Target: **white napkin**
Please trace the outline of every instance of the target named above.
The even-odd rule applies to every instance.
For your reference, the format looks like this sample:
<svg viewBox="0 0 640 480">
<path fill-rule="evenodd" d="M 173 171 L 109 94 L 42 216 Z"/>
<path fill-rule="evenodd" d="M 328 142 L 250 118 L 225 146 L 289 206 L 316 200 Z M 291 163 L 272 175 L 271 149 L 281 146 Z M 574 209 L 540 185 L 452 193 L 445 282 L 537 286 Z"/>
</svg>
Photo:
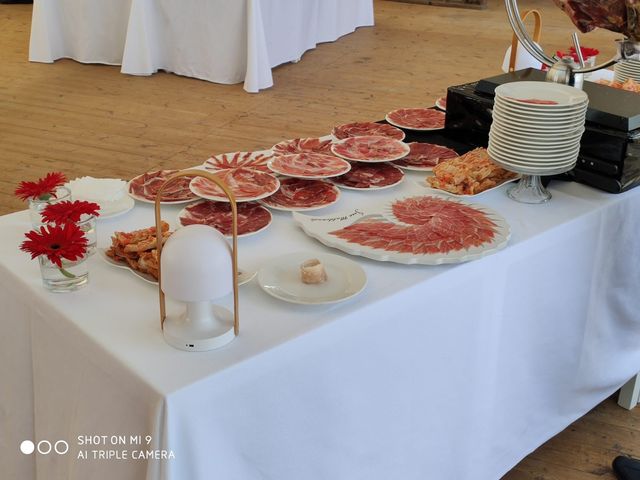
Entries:
<svg viewBox="0 0 640 480">
<path fill-rule="evenodd" d="M 85 177 L 77 178 L 68 182 L 67 187 L 71 190 L 73 199 L 90 201 L 102 204 L 119 201 L 125 195 L 127 182 L 121 179 L 101 178 L 94 178 L 86 175 Z"/>
</svg>

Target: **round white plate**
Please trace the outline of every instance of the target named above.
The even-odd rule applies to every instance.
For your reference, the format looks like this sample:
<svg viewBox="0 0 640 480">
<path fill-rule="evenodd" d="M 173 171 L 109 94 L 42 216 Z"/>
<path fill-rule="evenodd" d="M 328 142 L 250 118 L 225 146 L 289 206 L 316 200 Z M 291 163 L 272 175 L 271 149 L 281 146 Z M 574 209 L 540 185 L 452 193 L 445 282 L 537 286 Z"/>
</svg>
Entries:
<svg viewBox="0 0 640 480">
<path fill-rule="evenodd" d="M 527 150 L 512 149 L 490 138 L 490 143 L 492 150 L 504 154 L 502 155 L 513 157 L 522 161 L 545 162 L 560 162 L 565 160 L 569 157 L 575 157 L 581 148 L 579 144 L 569 149 L 563 150 L 556 153 L 548 152 L 538 152 L 534 149 Z"/>
<path fill-rule="evenodd" d="M 433 131 L 442 130 L 446 127 L 444 126 L 440 127 L 428 128 L 419 128 L 402 125 L 389 119 L 388 113 L 385 117 L 385 121 L 392 125 L 405 130 L 416 131 Z"/>
<path fill-rule="evenodd" d="M 368 163 L 379 163 L 388 162 L 401 159 L 408 155 L 410 152 L 410 147 L 406 143 L 389 137 L 371 136 L 362 136 L 360 137 L 350 137 L 336 142 L 332 145 L 331 149 L 334 155 L 349 161 Z M 384 138 L 395 143 L 403 145 L 403 153 L 393 157 L 389 157 L 382 159 L 370 159 L 354 158 L 346 156 L 346 154 L 339 154 L 335 149 L 340 145 L 346 143 L 352 143 L 365 140 L 362 139 L 372 138 L 377 137 Z"/>
<path fill-rule="evenodd" d="M 516 165 L 507 160 L 503 160 L 499 154 L 493 153 L 489 152 L 493 161 L 497 164 L 510 171 L 518 173 L 536 175 L 553 175 L 565 172 L 572 169 L 576 162 L 575 161 L 564 166 L 544 167 L 522 166 Z"/>
<path fill-rule="evenodd" d="M 381 124 L 374 122 L 348 122 L 350 123 L 342 124 L 337 126 L 332 129 L 331 137 L 334 142 L 338 142 L 348 137 L 340 139 L 334 135 L 336 128 L 338 128 L 355 124 L 369 124 L 377 126 L 383 126 L 386 124 Z M 405 132 L 392 125 L 385 125 L 389 129 L 393 129 L 396 133 L 401 134 L 401 138 L 397 138 L 395 139 L 403 142 L 406 136 Z M 391 138 L 396 138 L 389 135 L 386 135 L 382 133 L 376 133 L 374 129 L 373 133 L 369 132 L 362 133 L 357 135 L 350 135 L 350 137 L 357 136 L 388 136 Z"/>
<path fill-rule="evenodd" d="M 587 109 L 587 105 L 574 108 L 570 110 L 565 110 L 550 112 L 543 112 L 524 110 L 515 107 L 511 104 L 504 103 L 498 100 L 494 104 L 493 111 L 497 110 L 515 115 L 523 116 L 528 118 L 543 119 L 556 120 L 574 117 L 578 115 L 584 115 Z"/>
<path fill-rule="evenodd" d="M 358 294 L 365 288 L 367 281 L 365 272 L 360 265 L 353 261 L 336 255 L 314 252 L 296 252 L 271 259 L 258 271 L 258 283 L 265 292 L 279 299 L 292 303 L 309 305 L 334 303 L 346 300 Z M 300 265 L 308 259 L 318 259 L 324 267 L 327 274 L 327 280 L 319 284 L 306 284 L 302 282 L 300 275 Z"/>
<path fill-rule="evenodd" d="M 512 169 L 524 168 L 533 170 L 540 169 L 541 171 L 545 171 L 551 169 L 558 169 L 570 166 L 576 163 L 577 156 L 572 159 L 564 162 L 544 164 L 540 163 L 531 163 L 521 162 L 510 160 L 504 163 L 510 163 Z"/>
<path fill-rule="evenodd" d="M 547 106 L 543 105 L 544 108 L 538 108 L 536 105 L 519 102 L 499 97 L 495 97 L 494 108 L 502 109 L 503 108 L 523 114 L 529 114 L 537 116 L 558 116 L 574 114 L 585 111 L 588 107 L 588 102 L 561 107 L 551 105 Z M 551 109 L 550 107 L 556 107 L 555 109 Z"/>
<path fill-rule="evenodd" d="M 335 162 L 341 164 L 341 170 L 339 170 L 337 165 L 333 172 L 326 174 L 313 174 L 290 171 L 286 170 L 287 165 L 282 163 L 291 157 L 301 155 L 299 154 L 285 154 L 275 156 L 268 161 L 268 168 L 274 173 L 285 176 L 310 180 L 321 180 L 342 175 L 351 170 L 351 164 L 345 160 L 332 154 L 313 154 L 316 155 L 321 155 L 327 157 L 326 161 Z M 313 152 L 304 152 L 307 154 Z"/>
<path fill-rule="evenodd" d="M 495 89 L 495 96 L 519 106 L 532 107 L 536 109 L 545 109 L 554 110 L 566 108 L 571 106 L 588 102 L 588 96 L 584 91 L 565 85 L 549 82 L 522 81 L 503 84 Z M 557 102 L 556 104 L 550 105 L 546 105 L 527 103 L 520 101 L 529 99 L 546 100 Z"/>
<path fill-rule="evenodd" d="M 513 136 L 526 136 L 533 135 L 545 138 L 552 138 L 556 137 L 562 138 L 568 136 L 576 135 L 584 131 L 584 122 L 578 122 L 560 127 L 555 128 L 551 127 L 541 127 L 537 125 L 524 124 L 524 123 L 503 122 L 498 118 L 494 118 L 493 123 L 498 128 L 509 133 Z"/>
<path fill-rule="evenodd" d="M 254 171 L 264 175 L 271 175 L 275 180 L 274 187 L 269 191 L 265 191 L 259 195 L 252 197 L 242 197 L 236 194 L 235 198 L 236 202 L 246 202 L 259 200 L 268 197 L 277 191 L 280 187 L 280 183 L 277 177 L 271 173 L 256 170 Z M 189 184 L 191 191 L 196 195 L 201 198 L 214 201 L 225 202 L 229 202 L 229 199 L 224 195 L 217 196 L 205 192 L 198 187 L 197 182 L 199 178 L 205 179 L 205 177 L 194 177 Z"/>
<path fill-rule="evenodd" d="M 259 201 L 260 204 L 267 208 L 282 211 L 312 211 L 320 209 L 325 208 L 336 203 L 340 198 L 340 190 L 335 184 L 331 184 L 333 190 L 336 194 L 336 198 L 332 201 L 320 205 L 316 205 L 308 207 L 292 207 L 281 205 L 275 205 L 268 203 L 268 198 Z"/>
<path fill-rule="evenodd" d="M 534 143 L 555 144 L 568 144 L 583 136 L 585 128 L 581 127 L 570 132 L 559 133 L 552 131 L 545 133 L 538 131 L 527 130 L 523 131 L 506 128 L 499 124 L 492 125 L 491 130 L 499 133 L 509 139 Z"/>
<path fill-rule="evenodd" d="M 391 188 L 396 186 L 403 182 L 405 177 L 404 176 L 397 182 L 392 184 L 379 187 L 371 187 L 363 188 L 348 186 L 342 184 L 336 183 L 332 181 L 337 188 L 356 191 L 365 191 L 382 190 Z"/>
<path fill-rule="evenodd" d="M 244 168 L 255 169 L 266 172 L 270 172 L 267 166 L 267 160 L 275 154 L 270 150 L 261 150 L 248 152 L 245 151 L 233 152 L 215 155 L 206 160 L 201 167 L 208 171 L 217 172 L 221 170 L 225 170 L 239 168 Z"/>
<path fill-rule="evenodd" d="M 141 177 L 150 172 L 147 172 L 140 174 L 133 178 L 127 183 L 126 188 L 127 193 L 131 198 L 144 203 L 155 204 L 155 198 L 151 199 L 151 200 L 133 193 L 130 191 L 131 183 L 135 180 Z M 181 200 L 169 201 L 161 201 L 160 203 L 164 205 L 174 205 L 188 203 L 197 200 L 197 198 L 191 191 L 192 198 L 185 199 Z M 180 170 L 176 169 L 171 171 L 174 172 L 166 176 L 169 176 L 178 172 Z M 165 169 L 166 171 L 170 171 L 172 169 Z M 195 168 L 199 169 L 200 167 Z"/>
<path fill-rule="evenodd" d="M 273 223 L 273 218 L 271 212 L 263 206 L 260 206 L 265 210 L 266 210 L 269 215 L 269 222 L 260 228 L 260 229 L 242 234 L 238 234 L 238 238 L 250 237 L 261 232 L 269 227 Z M 178 228 L 183 228 L 181 221 L 182 216 L 187 214 L 187 206 L 178 213 L 177 222 Z M 226 238 L 232 238 L 232 235 L 227 235 L 220 231 Z M 203 202 L 209 200 L 200 200 Z M 215 230 L 219 231 L 218 229 Z"/>
<path fill-rule="evenodd" d="M 495 140 L 505 145 L 509 145 L 515 148 L 527 150 L 536 149 L 544 150 L 552 153 L 555 151 L 568 149 L 579 143 L 583 134 L 578 135 L 579 132 L 573 137 L 557 139 L 546 139 L 532 138 L 528 136 L 520 136 L 516 137 L 503 133 L 499 127 L 490 129 L 489 138 Z"/>
<path fill-rule="evenodd" d="M 578 128 L 585 123 L 585 119 L 584 115 L 566 120 L 558 121 L 543 120 L 539 121 L 532 119 L 526 120 L 520 117 L 510 116 L 497 110 L 493 110 L 493 121 L 501 124 L 507 127 L 526 127 L 533 130 L 552 130 L 556 131 L 567 130 Z"/>
<path fill-rule="evenodd" d="M 127 264 L 118 262 L 114 260 L 106 254 L 106 248 L 98 248 L 97 250 L 100 257 L 109 265 L 127 270 L 142 280 L 153 285 L 157 285 L 158 281 L 153 276 L 134 270 Z M 238 285 L 241 286 L 251 281 L 256 275 L 257 271 L 247 271 L 239 268 L 238 273 Z"/>
<path fill-rule="evenodd" d="M 337 188 L 356 191 L 364 191 L 383 190 L 391 188 L 396 186 L 403 182 L 405 177 L 403 176 L 398 182 L 391 184 L 382 186 L 366 187 L 359 187 L 347 186 L 342 184 L 336 183 L 332 181 Z"/>
<path fill-rule="evenodd" d="M 392 164 L 389 165 L 393 167 L 402 173 L 401 177 L 394 183 L 381 186 L 361 187 L 356 187 L 342 184 L 336 179 L 329 179 L 329 181 L 339 188 L 348 189 L 346 190 L 362 191 L 381 190 L 391 188 L 403 182 L 406 176 L 400 167 Z"/>
</svg>

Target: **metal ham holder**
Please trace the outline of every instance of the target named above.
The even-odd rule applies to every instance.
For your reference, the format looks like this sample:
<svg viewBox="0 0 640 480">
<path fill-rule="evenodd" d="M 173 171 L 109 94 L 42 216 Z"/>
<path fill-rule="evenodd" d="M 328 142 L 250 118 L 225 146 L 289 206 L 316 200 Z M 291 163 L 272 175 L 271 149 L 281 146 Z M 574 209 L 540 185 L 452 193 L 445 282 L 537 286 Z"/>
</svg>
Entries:
<svg viewBox="0 0 640 480">
<path fill-rule="evenodd" d="M 516 0 L 505 0 L 505 4 L 509 21 L 511 26 L 521 45 L 536 59 L 550 68 L 545 80 L 568 85 L 582 89 L 584 74 L 609 67 L 620 61 L 633 60 L 640 60 L 640 42 L 627 39 L 617 40 L 617 52 L 611 59 L 601 64 L 591 67 L 585 67 L 576 33 L 573 34 L 573 41 L 579 61 L 579 65 L 574 63 L 570 56 L 560 59 L 555 56 L 551 57 L 547 56 L 542 50 L 531 38 L 521 18 Z"/>
</svg>

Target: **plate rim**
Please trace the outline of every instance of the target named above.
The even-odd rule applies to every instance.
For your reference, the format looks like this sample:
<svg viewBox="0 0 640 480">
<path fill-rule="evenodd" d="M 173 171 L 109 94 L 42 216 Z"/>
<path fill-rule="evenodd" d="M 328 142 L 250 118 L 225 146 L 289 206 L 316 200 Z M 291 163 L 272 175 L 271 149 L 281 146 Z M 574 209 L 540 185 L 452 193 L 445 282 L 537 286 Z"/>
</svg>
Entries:
<svg viewBox="0 0 640 480">
<path fill-rule="evenodd" d="M 445 115 L 446 120 L 446 110 L 442 111 L 432 107 L 403 107 L 392 110 L 385 115 L 385 121 L 398 128 L 406 130 L 417 131 L 432 131 L 441 130 L 445 129 L 445 126 L 440 127 L 424 128 L 412 127 L 404 125 L 400 125 L 389 118 L 389 115 L 399 110 L 430 110 L 435 111 L 441 114 Z"/>
<path fill-rule="evenodd" d="M 151 204 L 155 204 L 155 200 L 150 200 L 146 198 L 138 196 L 130 191 L 130 185 L 133 180 L 144 174 L 149 172 L 145 172 L 141 174 L 134 177 L 127 182 L 127 194 L 132 198 L 137 201 L 144 203 Z M 176 205 L 188 203 L 197 200 L 197 195 L 196 198 L 186 200 L 166 201 L 160 201 L 160 205 Z M 191 194 L 195 195 L 191 191 L 190 189 Z M 176 174 L 177 172 L 180 170 L 176 170 Z"/>
<path fill-rule="evenodd" d="M 333 144 L 346 139 L 347 138 L 352 138 L 353 136 L 341 139 L 337 138 L 334 134 L 334 130 L 339 127 L 352 124 L 363 123 L 375 124 L 380 125 L 385 125 L 378 122 L 372 122 L 366 121 L 368 122 L 349 122 L 342 124 L 334 126 L 331 131 L 331 136 L 334 140 Z M 395 125 L 389 124 L 392 127 L 400 131 L 403 135 L 401 139 L 395 139 L 404 142 L 406 137 L 406 133 L 400 128 Z M 357 135 L 360 136 L 386 136 L 384 135 Z M 392 136 L 388 138 L 393 138 Z"/>
<path fill-rule="evenodd" d="M 407 143 L 390 137 L 386 137 L 378 135 L 371 135 L 367 136 L 350 137 L 334 142 L 331 147 L 332 153 L 336 156 L 347 161 L 359 162 L 364 163 L 381 163 L 390 162 L 402 159 L 410 153 L 410 148 Z M 353 139 L 366 138 L 370 137 L 375 137 L 384 138 L 398 142 L 405 146 L 407 150 L 402 156 L 392 158 L 368 160 L 349 158 L 339 154 L 334 151 L 334 147 L 341 145 L 346 142 Z"/>
<path fill-rule="evenodd" d="M 336 177 L 348 173 L 352 167 L 350 163 L 345 159 L 341 157 L 314 152 L 299 152 L 301 153 L 287 154 L 282 154 L 272 157 L 267 163 L 268 168 L 274 173 L 287 177 L 311 180 L 319 180 Z M 328 175 L 321 175 L 307 176 L 299 174 L 285 173 L 274 168 L 273 168 L 272 164 L 280 160 L 284 157 L 298 155 L 302 154 L 309 154 L 320 155 L 328 157 L 336 158 L 344 163 L 348 167 L 345 171 Z"/>
<path fill-rule="evenodd" d="M 258 204 L 263 208 L 269 213 L 269 222 L 264 226 L 258 230 L 250 232 L 243 234 L 238 234 L 238 238 L 243 238 L 252 236 L 257 234 L 268 228 L 272 224 L 273 220 L 273 215 L 264 205 Z M 177 228 L 183 228 L 187 225 L 182 225 L 181 221 L 180 221 L 182 214 L 189 206 L 187 205 L 180 210 L 177 215 Z M 203 224 L 211 227 L 217 230 L 226 238 L 232 238 L 231 234 L 227 235 L 212 226 L 207 224 Z M 203 202 L 215 202 L 215 201 L 202 198 L 193 204 Z M 220 203 L 224 203 L 229 204 L 229 202 L 217 202 Z"/>
<path fill-rule="evenodd" d="M 256 201 L 269 196 L 276 192 L 280 187 L 280 182 L 278 178 L 272 173 L 259 170 L 253 169 L 256 173 L 257 172 L 269 175 L 275 179 L 276 183 L 276 188 L 272 191 L 259 195 L 261 196 L 246 198 L 241 198 L 235 197 L 235 201 L 238 203 Z M 198 197 L 198 199 L 202 199 L 229 203 L 229 200 L 226 196 L 222 197 L 215 197 L 198 194 L 193 191 L 192 183 L 196 181 L 199 178 L 207 178 L 203 177 L 193 177 L 189 183 L 189 187 L 192 193 Z M 233 169 L 226 169 L 222 171 L 228 171 Z"/>
</svg>

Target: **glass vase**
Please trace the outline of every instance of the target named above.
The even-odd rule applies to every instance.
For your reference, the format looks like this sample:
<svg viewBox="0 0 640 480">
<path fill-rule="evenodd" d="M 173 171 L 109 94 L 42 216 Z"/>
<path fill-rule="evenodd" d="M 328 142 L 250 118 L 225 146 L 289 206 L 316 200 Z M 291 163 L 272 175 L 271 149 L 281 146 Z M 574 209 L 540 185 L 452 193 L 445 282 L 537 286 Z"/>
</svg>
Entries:
<svg viewBox="0 0 640 480">
<path fill-rule="evenodd" d="M 57 203 L 65 200 L 68 201 L 72 201 L 71 192 L 67 187 L 61 186 L 56 189 L 55 195 L 45 200 L 35 199 L 29 199 L 29 208 L 32 225 L 37 228 L 38 228 L 46 223 L 42 221 L 41 213 L 48 205 Z"/>
<path fill-rule="evenodd" d="M 88 269 L 87 254 L 79 260 L 75 261 L 62 260 L 62 269 L 52 262 L 44 255 L 38 256 L 42 279 L 44 287 L 50 291 L 55 292 L 71 292 L 83 287 L 88 284 Z"/>
<path fill-rule="evenodd" d="M 87 239 L 87 248 L 86 255 L 90 256 L 94 254 L 96 250 L 97 240 L 97 232 L 96 228 L 97 224 L 97 220 L 96 216 L 92 215 L 83 215 L 81 219 L 76 225 L 82 230 L 85 235 Z"/>
</svg>

